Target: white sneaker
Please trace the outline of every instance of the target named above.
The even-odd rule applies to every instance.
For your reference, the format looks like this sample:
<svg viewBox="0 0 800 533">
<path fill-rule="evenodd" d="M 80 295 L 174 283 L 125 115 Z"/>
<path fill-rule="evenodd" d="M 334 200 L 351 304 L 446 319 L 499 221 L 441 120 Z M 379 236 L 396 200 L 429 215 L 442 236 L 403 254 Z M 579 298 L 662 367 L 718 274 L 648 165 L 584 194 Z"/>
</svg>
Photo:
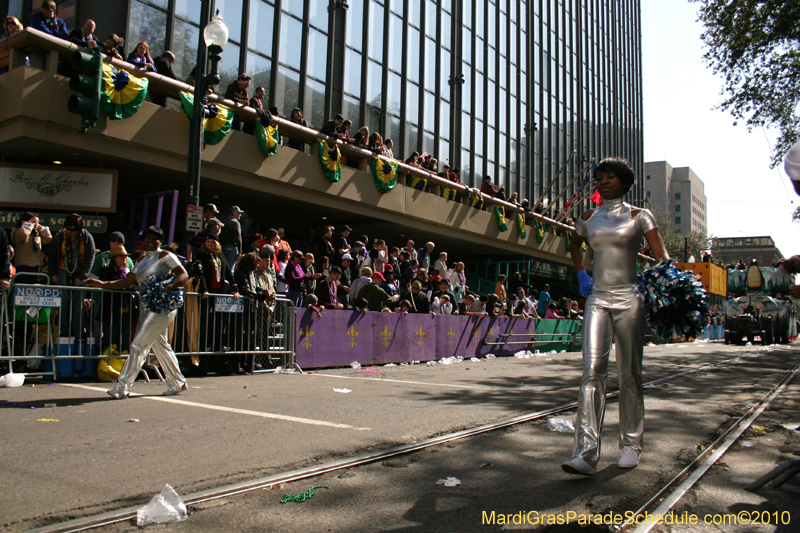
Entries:
<svg viewBox="0 0 800 533">
<path fill-rule="evenodd" d="M 174 396 L 179 394 L 183 391 L 189 390 L 188 389 L 188 385 L 185 383 L 181 385 L 181 387 L 176 391 L 177 390 L 168 389 L 161 394 L 164 396 Z"/>
<path fill-rule="evenodd" d="M 589 464 L 579 456 L 577 456 L 572 459 L 561 464 L 563 470 L 568 473 L 573 474 L 592 476 L 597 473 L 597 469 Z"/>
<path fill-rule="evenodd" d="M 629 446 L 625 446 L 622 451 L 622 455 L 618 463 L 619 468 L 627 469 L 631 469 L 637 467 L 639 463 L 640 453 L 633 447 Z"/>
<path fill-rule="evenodd" d="M 127 398 L 129 393 L 123 388 L 116 386 L 106 392 L 115 399 L 123 399 Z"/>
</svg>

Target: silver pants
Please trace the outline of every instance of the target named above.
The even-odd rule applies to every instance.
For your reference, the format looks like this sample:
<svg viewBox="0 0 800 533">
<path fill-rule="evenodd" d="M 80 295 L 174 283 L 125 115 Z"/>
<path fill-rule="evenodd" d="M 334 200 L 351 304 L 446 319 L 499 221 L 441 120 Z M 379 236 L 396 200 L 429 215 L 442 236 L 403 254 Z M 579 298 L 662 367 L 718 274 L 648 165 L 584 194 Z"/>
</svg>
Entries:
<svg viewBox="0 0 800 533">
<path fill-rule="evenodd" d="M 153 313 L 146 309 L 142 309 L 136 334 L 130 346 L 129 355 L 120 373 L 117 389 L 127 392 L 146 362 L 150 352 L 151 348 L 157 357 L 169 390 L 178 392 L 187 383 L 179 368 L 177 358 L 168 341 L 167 333 L 169 325 L 174 321 L 177 315 L 177 310 L 166 313 Z"/>
<path fill-rule="evenodd" d="M 606 384 L 610 351 L 613 339 L 616 346 L 616 359 L 619 378 L 620 447 L 630 446 L 641 452 L 643 446 L 644 412 L 642 373 L 645 315 L 642 300 L 634 294 L 631 285 L 608 290 L 596 290 L 586 300 L 583 327 L 583 374 L 580 387 L 573 457 L 579 456 L 592 466 L 597 467 L 601 447 L 600 443 L 605 407 Z"/>
</svg>

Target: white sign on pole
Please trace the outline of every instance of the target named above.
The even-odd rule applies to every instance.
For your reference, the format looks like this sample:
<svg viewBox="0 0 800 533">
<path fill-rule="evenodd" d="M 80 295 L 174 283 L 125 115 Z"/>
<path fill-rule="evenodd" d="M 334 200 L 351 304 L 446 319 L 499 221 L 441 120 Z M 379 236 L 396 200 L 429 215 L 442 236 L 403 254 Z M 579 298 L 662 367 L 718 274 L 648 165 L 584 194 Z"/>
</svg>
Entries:
<svg viewBox="0 0 800 533">
<path fill-rule="evenodd" d="M 187 207 L 186 230 L 190 232 L 198 232 L 203 231 L 203 206 L 193 206 L 191 205 Z"/>
<path fill-rule="evenodd" d="M 87 209 L 91 211 L 116 211 L 117 170 L 81 169 L 77 168 L 55 167 L 0 163 L 0 205 L 11 205 L 16 208 L 23 207 L 40 208 L 44 206 L 61 210 L 80 209 Z"/>
<path fill-rule="evenodd" d="M 244 300 L 240 298 L 237 302 L 233 296 L 215 296 L 215 312 L 232 313 L 244 313 Z"/>
<path fill-rule="evenodd" d="M 31 307 L 61 307 L 62 303 L 62 291 L 58 289 L 43 287 L 15 287 L 14 298 L 14 302 L 16 306 Z"/>
</svg>

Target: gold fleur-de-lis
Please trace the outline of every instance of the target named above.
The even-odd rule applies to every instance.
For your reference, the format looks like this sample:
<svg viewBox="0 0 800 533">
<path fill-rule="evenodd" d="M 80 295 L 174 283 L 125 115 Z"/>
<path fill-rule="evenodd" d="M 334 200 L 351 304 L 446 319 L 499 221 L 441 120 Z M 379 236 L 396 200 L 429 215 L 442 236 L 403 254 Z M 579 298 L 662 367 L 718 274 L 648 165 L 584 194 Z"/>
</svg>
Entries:
<svg viewBox="0 0 800 533">
<path fill-rule="evenodd" d="M 495 333 L 490 327 L 486 337 L 488 342 L 492 342 L 494 341 Z"/>
<path fill-rule="evenodd" d="M 356 338 L 359 334 L 356 330 L 355 332 L 354 326 L 350 326 L 352 327 L 345 333 L 350 337 L 349 344 L 351 348 L 356 346 L 357 342 L 356 343 Z"/>
<path fill-rule="evenodd" d="M 473 332 L 474 345 L 475 344 L 477 345 L 479 342 L 480 332 L 479 328 L 476 327 Z"/>
<path fill-rule="evenodd" d="M 309 325 L 306 325 L 302 331 L 301 329 L 301 334 L 304 338 L 301 344 L 308 350 L 312 345 L 310 337 L 316 334 L 311 330 Z"/>
<path fill-rule="evenodd" d="M 454 343 L 454 337 L 456 334 L 451 326 L 447 334 L 449 341 L 448 341 L 450 345 L 453 345 Z"/>
<path fill-rule="evenodd" d="M 531 336 L 529 340 L 532 342 L 533 342 L 535 338 L 533 335 L 535 335 L 533 328 L 529 328 L 529 330 L 528 332 Z"/>
<path fill-rule="evenodd" d="M 426 334 L 426 333 L 420 325 L 419 329 L 415 334 L 418 338 L 417 344 L 421 346 L 423 345 L 423 339 Z"/>
<path fill-rule="evenodd" d="M 380 332 L 380 336 L 383 338 L 382 343 L 384 347 L 388 347 L 391 343 L 392 332 L 385 325 L 383 331 Z"/>
</svg>

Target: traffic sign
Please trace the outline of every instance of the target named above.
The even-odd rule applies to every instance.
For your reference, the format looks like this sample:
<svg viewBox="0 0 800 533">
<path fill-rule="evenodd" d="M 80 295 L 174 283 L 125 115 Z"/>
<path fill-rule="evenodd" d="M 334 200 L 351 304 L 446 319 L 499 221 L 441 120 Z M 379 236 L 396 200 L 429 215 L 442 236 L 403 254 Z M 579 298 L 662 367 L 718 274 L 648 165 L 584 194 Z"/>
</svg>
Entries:
<svg viewBox="0 0 800 533">
<path fill-rule="evenodd" d="M 198 232 L 203 231 L 203 206 L 196 206 L 190 205 L 187 206 L 186 229 L 189 232 Z"/>
</svg>

